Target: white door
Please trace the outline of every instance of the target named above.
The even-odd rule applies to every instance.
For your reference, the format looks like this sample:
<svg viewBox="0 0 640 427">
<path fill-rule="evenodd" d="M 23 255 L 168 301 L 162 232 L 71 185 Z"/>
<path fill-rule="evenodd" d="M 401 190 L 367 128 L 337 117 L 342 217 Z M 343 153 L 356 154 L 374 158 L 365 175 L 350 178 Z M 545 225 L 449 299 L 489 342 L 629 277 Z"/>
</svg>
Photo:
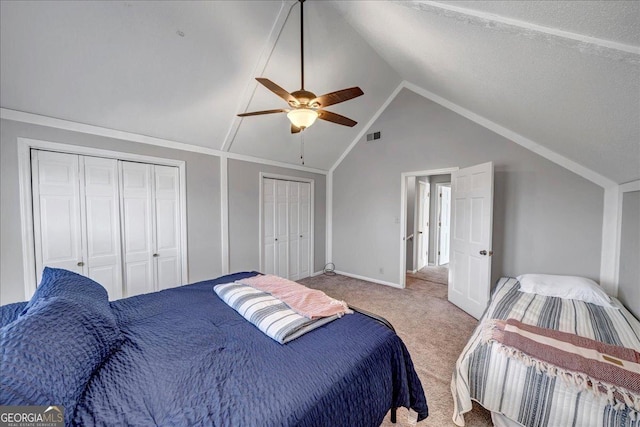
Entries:
<svg viewBox="0 0 640 427">
<path fill-rule="evenodd" d="M 181 251 L 180 212 L 179 193 L 180 185 L 178 168 L 174 167 L 155 165 L 154 169 L 155 217 L 155 243 L 154 252 L 157 284 L 159 290 L 177 286 L 182 284 L 181 277 Z"/>
<path fill-rule="evenodd" d="M 117 160 L 92 157 L 80 157 L 80 170 L 83 177 L 81 181 L 84 197 L 81 198 L 81 212 L 83 229 L 86 230 L 84 243 L 85 251 L 85 264 L 83 273 L 106 288 L 111 300 L 121 298 L 123 289 L 121 255 L 120 232 L 120 216 Z"/>
<path fill-rule="evenodd" d="M 299 267 L 300 235 L 300 186 L 298 182 L 287 182 L 288 192 L 288 258 L 288 276 L 283 276 L 295 281 L 300 278 L 299 272 L 300 266 Z"/>
<path fill-rule="evenodd" d="M 451 186 L 440 186 L 440 194 L 439 225 L 440 223 L 438 241 L 439 245 L 438 252 L 438 265 L 444 265 L 449 263 L 450 259 L 450 220 L 451 214 L 450 210 L 451 202 Z"/>
<path fill-rule="evenodd" d="M 79 156 L 69 154 L 32 150 L 32 184 L 37 282 L 41 280 L 43 267 L 47 266 L 55 268 L 61 268 L 84 274 L 84 263 L 82 243 L 82 230 L 80 216 L 80 197 Z"/>
<path fill-rule="evenodd" d="M 311 221 L 310 215 L 311 197 L 311 184 L 307 183 L 268 178 L 263 178 L 262 185 L 262 253 L 261 268 L 264 273 L 277 275 L 292 280 L 296 280 L 310 276 L 310 261 Z"/>
<path fill-rule="evenodd" d="M 275 233 L 276 227 L 276 219 L 275 188 L 276 180 L 272 179 L 263 179 L 263 201 L 262 212 L 263 254 L 263 264 L 262 269 L 264 274 L 276 274 L 276 237 Z"/>
<path fill-rule="evenodd" d="M 491 262 L 493 191 L 493 163 L 489 162 L 452 172 L 451 193 L 451 246 L 450 273 L 448 289 L 448 297 L 451 302 L 476 318 L 480 318 L 486 307 L 489 299 L 491 283 Z"/>
<path fill-rule="evenodd" d="M 104 286 L 112 300 L 122 297 L 122 286 L 119 202 L 117 164 L 116 160 L 60 153 L 32 150 L 32 173 L 37 276 L 39 282 L 44 266 L 67 269 L 89 277 Z"/>
<path fill-rule="evenodd" d="M 303 278 L 311 276 L 311 262 L 310 257 L 311 245 L 311 232 L 310 228 L 311 224 L 311 183 L 298 183 L 299 189 L 299 215 L 298 240 L 299 238 L 298 264 L 299 268 L 298 273 L 298 278 Z"/>
<path fill-rule="evenodd" d="M 288 218 L 288 182 L 281 180 L 275 180 L 276 207 L 275 212 L 276 227 L 275 230 L 275 251 L 276 257 L 275 270 L 274 274 L 281 277 L 288 278 L 289 276 L 288 259 L 289 261 L 288 252 L 289 247 L 288 242 L 289 237 L 288 228 L 289 223 Z"/>
<path fill-rule="evenodd" d="M 429 235 L 430 193 L 429 188 L 429 184 L 419 180 L 418 203 L 418 225 L 417 248 L 417 265 L 416 269 L 419 270 L 426 266 L 428 262 L 428 253 L 429 247 L 428 243 Z"/>
<path fill-rule="evenodd" d="M 152 185 L 153 186 L 152 165 L 125 161 L 120 163 L 122 176 L 121 183 L 122 216 L 123 222 L 122 234 L 123 238 L 124 277 L 126 296 L 136 295 L 155 291 L 155 270 L 153 260 L 154 249 L 153 242 L 154 227 Z"/>
</svg>

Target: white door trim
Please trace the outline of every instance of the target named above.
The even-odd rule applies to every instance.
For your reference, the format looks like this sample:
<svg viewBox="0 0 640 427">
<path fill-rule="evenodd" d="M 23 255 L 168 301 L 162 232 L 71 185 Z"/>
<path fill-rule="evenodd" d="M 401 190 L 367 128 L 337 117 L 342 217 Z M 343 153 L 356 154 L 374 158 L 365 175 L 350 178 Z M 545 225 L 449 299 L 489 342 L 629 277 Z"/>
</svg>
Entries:
<svg viewBox="0 0 640 427">
<path fill-rule="evenodd" d="M 434 175 L 449 174 L 458 170 L 459 170 L 459 167 L 451 167 L 438 169 L 407 172 L 401 173 L 401 190 L 399 239 L 401 250 L 400 249 L 399 272 L 399 287 L 406 288 L 406 243 L 404 239 L 406 232 L 406 218 L 407 188 L 407 177 L 413 177 Z"/>
<path fill-rule="evenodd" d="M 601 277 L 601 285 L 609 294 L 617 297 L 618 292 L 620 269 L 621 242 L 622 224 L 622 214 L 624 193 L 631 192 L 640 191 L 640 180 L 633 181 L 622 184 L 615 188 L 608 191 L 613 194 L 616 203 L 615 234 L 614 239 L 610 239 L 614 244 L 615 250 L 612 256 L 614 259 L 614 265 L 609 269 L 608 273 L 613 274 L 613 278 L 612 283 L 607 283 L 604 273 Z M 605 202 L 607 198 L 607 193 L 605 190 Z M 606 269 L 603 264 L 601 272 Z M 603 237 L 603 248 L 604 246 L 604 235 Z"/>
<path fill-rule="evenodd" d="M 263 193 L 264 189 L 263 185 L 264 179 L 274 179 L 287 181 L 309 183 L 310 185 L 310 239 L 309 262 L 309 271 L 311 276 L 314 272 L 315 268 L 314 257 L 314 249 L 315 223 L 314 219 L 315 215 L 315 180 L 313 179 L 264 172 L 260 172 L 259 177 L 259 214 L 258 218 L 259 224 L 259 270 L 264 271 L 263 235 L 263 227 L 262 223 L 263 213 Z"/>
<path fill-rule="evenodd" d="M 186 191 L 186 163 L 183 161 L 94 148 L 19 137 L 17 142 L 21 221 L 23 264 L 25 299 L 30 299 L 36 289 L 37 283 L 36 274 L 34 229 L 33 220 L 31 182 L 31 168 L 30 149 L 36 149 L 97 157 L 111 158 L 121 160 L 155 164 L 177 167 L 179 171 L 180 187 L 180 217 L 182 265 L 181 272 L 183 283 L 188 283 L 187 236 Z"/>
<path fill-rule="evenodd" d="M 435 255 L 434 262 L 436 266 L 440 266 L 440 250 L 441 230 L 440 221 L 442 205 L 442 199 L 440 196 L 440 187 L 450 187 L 452 182 L 444 182 L 442 183 L 436 183 L 436 191 L 438 199 L 436 213 L 436 221 L 438 221 L 436 232 L 435 251 Z"/>
</svg>

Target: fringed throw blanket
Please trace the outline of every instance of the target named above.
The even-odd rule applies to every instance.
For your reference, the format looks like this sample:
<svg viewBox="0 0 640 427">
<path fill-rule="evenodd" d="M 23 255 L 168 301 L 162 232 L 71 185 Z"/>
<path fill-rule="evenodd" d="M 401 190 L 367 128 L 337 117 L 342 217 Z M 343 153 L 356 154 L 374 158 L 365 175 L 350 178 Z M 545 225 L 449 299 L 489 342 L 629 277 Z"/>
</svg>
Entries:
<svg viewBox="0 0 640 427">
<path fill-rule="evenodd" d="M 501 344 L 501 349 L 510 357 L 518 359 L 528 366 L 533 366 L 551 376 L 561 378 L 565 381 L 583 390 L 588 390 L 598 395 L 605 394 L 610 404 L 619 407 L 626 405 L 636 411 L 640 411 L 640 353 L 634 349 L 611 345 L 573 334 L 526 324 L 510 317 L 506 320 L 489 320 L 485 322 L 483 335 L 486 341 L 495 341 Z"/>
<path fill-rule="evenodd" d="M 284 278 L 267 274 L 241 279 L 239 282 L 270 294 L 284 303 L 299 314 L 310 319 L 316 319 L 335 315 L 340 316 L 351 312 L 345 302 L 334 299 L 328 296 L 322 291 L 310 289 L 305 286 Z"/>
</svg>

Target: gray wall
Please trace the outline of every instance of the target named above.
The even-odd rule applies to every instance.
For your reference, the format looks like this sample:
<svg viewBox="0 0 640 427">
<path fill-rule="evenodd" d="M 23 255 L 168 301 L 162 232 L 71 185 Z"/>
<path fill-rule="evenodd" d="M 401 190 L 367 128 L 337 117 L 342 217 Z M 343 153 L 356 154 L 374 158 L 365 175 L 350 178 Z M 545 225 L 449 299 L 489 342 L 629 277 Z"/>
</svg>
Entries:
<svg viewBox="0 0 640 427">
<path fill-rule="evenodd" d="M 402 172 L 469 166 L 489 161 L 494 161 L 495 179 L 492 274 L 494 283 L 499 276 L 532 273 L 576 274 L 599 280 L 604 189 L 469 120 L 404 88 L 372 127 L 382 131 L 383 139 L 368 144 L 360 141 L 334 172 L 333 207 L 333 261 L 337 270 L 398 284 L 400 251 L 399 228 L 396 220 L 400 213 L 400 178 Z"/>
<path fill-rule="evenodd" d="M 623 193 L 620 255 L 618 299 L 634 314 L 636 318 L 640 319 L 640 191 Z"/>
<path fill-rule="evenodd" d="M 229 160 L 228 167 L 229 197 L 229 241 L 230 271 L 259 270 L 259 176 L 261 172 L 312 179 L 315 181 L 314 208 L 314 264 L 312 272 L 322 271 L 325 262 L 326 210 L 326 177 L 323 175 L 236 160 Z"/>
<path fill-rule="evenodd" d="M 188 274 L 190 282 L 216 277 L 221 274 L 220 214 L 220 167 L 219 158 L 205 155 L 119 140 L 6 120 L 1 120 L 0 125 L 0 201 L 1 205 L 0 228 L 0 304 L 24 300 L 23 269 L 18 171 L 17 138 L 22 137 L 60 143 L 173 159 L 186 161 L 187 209 Z"/>
<path fill-rule="evenodd" d="M 436 184 L 445 183 L 449 183 L 451 180 L 451 174 L 445 174 L 443 175 L 435 175 L 431 177 L 430 193 L 432 197 L 430 199 L 430 217 L 429 240 L 429 249 L 428 260 L 429 264 L 435 264 L 436 258 L 436 254 L 438 250 L 437 243 L 438 217 L 437 218 L 438 210 L 438 205 L 439 199 Z"/>
</svg>

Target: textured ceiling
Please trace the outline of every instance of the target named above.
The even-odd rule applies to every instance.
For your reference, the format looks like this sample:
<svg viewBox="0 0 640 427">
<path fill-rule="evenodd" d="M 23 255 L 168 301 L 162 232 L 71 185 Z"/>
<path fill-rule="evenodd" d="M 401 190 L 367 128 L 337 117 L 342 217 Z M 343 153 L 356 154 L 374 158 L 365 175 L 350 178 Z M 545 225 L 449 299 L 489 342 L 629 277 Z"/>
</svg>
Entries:
<svg viewBox="0 0 640 427">
<path fill-rule="evenodd" d="M 305 88 L 319 94 L 358 85 L 366 95 L 327 109 L 360 122 L 352 129 L 320 121 L 304 133 L 305 165 L 329 170 L 403 79 L 491 121 L 618 183 L 640 179 L 640 1 L 396 1 L 310 1 L 305 2 Z M 291 92 L 299 89 L 299 7 L 288 1 L 150 2 L 26 2 L 0 1 L 0 103 L 1 107 L 265 158 L 299 164 L 301 135 L 291 135 L 285 114 L 237 119 L 238 112 L 287 107 L 282 100 L 252 80 L 258 75 L 268 78 Z"/>
<path fill-rule="evenodd" d="M 584 29 L 589 37 L 596 36 L 637 40 L 640 23 L 637 4 L 631 5 L 627 2 L 590 2 L 585 11 L 583 2 L 531 2 L 464 2 L 482 12 L 453 10 L 432 2 L 388 2 L 364 1 L 335 3 L 349 22 L 404 79 L 500 125 L 618 183 L 640 179 L 640 50 L 637 46 L 622 46 L 636 52 L 608 48 L 598 44 L 582 42 L 579 34 L 574 38 L 560 37 L 553 31 L 547 32 L 536 27 L 553 25 L 563 31 Z M 511 24 L 502 18 L 486 19 L 486 13 L 497 14 L 502 5 L 511 19 L 531 19 L 535 24 Z M 601 21 L 599 17 L 610 14 L 619 18 L 616 28 L 609 20 Z M 460 8 L 459 1 L 443 5 Z M 635 14 L 635 19 L 627 18 L 627 13 Z M 581 22 L 573 21 L 574 13 Z M 377 31 L 383 25 L 386 32 Z"/>
</svg>

